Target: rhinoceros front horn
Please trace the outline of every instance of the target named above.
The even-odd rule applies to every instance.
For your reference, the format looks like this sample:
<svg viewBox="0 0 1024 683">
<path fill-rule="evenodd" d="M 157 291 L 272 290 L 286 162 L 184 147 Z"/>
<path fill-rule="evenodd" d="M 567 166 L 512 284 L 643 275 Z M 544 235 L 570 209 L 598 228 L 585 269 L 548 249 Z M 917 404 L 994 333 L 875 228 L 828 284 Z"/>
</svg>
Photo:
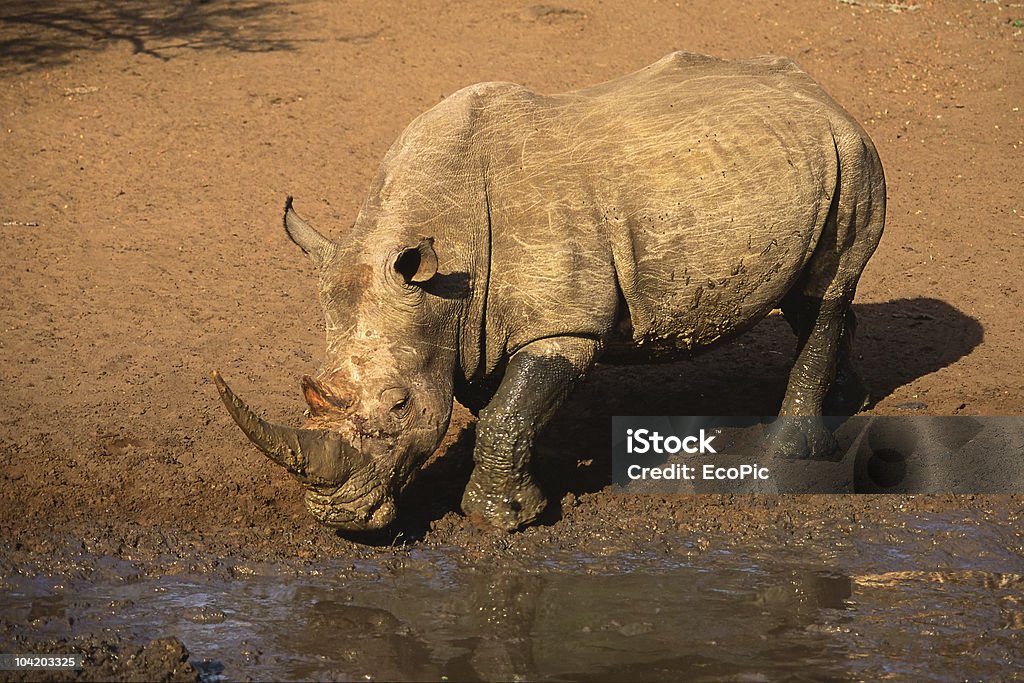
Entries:
<svg viewBox="0 0 1024 683">
<path fill-rule="evenodd" d="M 326 430 L 295 429 L 266 422 L 255 414 L 225 383 L 219 372 L 214 371 L 212 375 L 224 404 L 237 424 L 253 443 L 274 462 L 282 466 L 302 482 L 318 485 L 339 485 L 348 479 L 356 469 L 367 464 L 368 460 L 356 449 L 345 442 L 339 434 Z"/>
</svg>

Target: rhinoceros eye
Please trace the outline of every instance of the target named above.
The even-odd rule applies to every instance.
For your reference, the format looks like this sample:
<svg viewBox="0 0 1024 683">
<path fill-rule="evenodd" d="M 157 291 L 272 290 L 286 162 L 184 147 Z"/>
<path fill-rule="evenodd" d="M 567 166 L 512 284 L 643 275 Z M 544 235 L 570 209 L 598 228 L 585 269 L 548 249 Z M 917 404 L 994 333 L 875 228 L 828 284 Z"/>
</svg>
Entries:
<svg viewBox="0 0 1024 683">
<path fill-rule="evenodd" d="M 382 397 L 382 401 L 385 405 L 390 404 L 390 412 L 393 414 L 402 414 L 408 409 L 410 401 L 410 395 L 408 391 L 396 388 L 386 391 Z"/>
</svg>

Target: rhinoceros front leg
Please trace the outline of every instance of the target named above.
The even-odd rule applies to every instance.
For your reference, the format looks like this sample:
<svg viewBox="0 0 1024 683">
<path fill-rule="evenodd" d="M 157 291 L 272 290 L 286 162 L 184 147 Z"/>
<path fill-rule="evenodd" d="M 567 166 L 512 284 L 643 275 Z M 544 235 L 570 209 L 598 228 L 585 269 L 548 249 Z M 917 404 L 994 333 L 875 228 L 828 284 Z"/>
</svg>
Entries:
<svg viewBox="0 0 1024 683">
<path fill-rule="evenodd" d="M 473 458 L 475 466 L 462 499 L 462 509 L 472 519 L 500 529 L 512 531 L 536 519 L 546 505 L 546 499 L 534 482 L 529 471 L 532 444 L 535 436 L 561 405 L 575 384 L 592 367 L 598 351 L 598 341 L 579 337 L 558 337 L 535 341 L 518 350 L 509 361 L 505 375 L 494 397 L 480 413 Z"/>
</svg>

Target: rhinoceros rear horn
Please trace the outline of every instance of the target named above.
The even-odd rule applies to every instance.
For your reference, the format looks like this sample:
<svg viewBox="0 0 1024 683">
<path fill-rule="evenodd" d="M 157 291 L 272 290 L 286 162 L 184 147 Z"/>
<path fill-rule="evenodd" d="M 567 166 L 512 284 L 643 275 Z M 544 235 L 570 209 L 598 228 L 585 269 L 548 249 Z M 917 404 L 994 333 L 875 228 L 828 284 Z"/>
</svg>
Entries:
<svg viewBox="0 0 1024 683">
<path fill-rule="evenodd" d="M 290 239 L 298 245 L 318 265 L 335 249 L 334 244 L 296 214 L 292 207 L 292 196 L 286 198 L 284 221 L 284 228 Z"/>
<path fill-rule="evenodd" d="M 269 423 L 258 417 L 228 386 L 218 372 L 214 371 L 212 375 L 222 399 L 232 417 L 249 439 L 269 458 L 304 483 L 323 485 L 341 485 L 357 469 L 367 464 L 368 460 L 354 448 L 345 442 L 339 434 L 326 430 L 296 429 Z"/>
</svg>

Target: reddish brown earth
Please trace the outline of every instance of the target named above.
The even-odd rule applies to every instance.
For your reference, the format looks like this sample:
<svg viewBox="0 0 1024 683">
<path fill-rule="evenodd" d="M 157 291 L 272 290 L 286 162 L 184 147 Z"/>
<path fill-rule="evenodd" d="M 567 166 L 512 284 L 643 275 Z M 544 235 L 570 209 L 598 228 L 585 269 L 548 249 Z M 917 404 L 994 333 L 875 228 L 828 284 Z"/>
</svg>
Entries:
<svg viewBox="0 0 1024 683">
<path fill-rule="evenodd" d="M 540 526 L 510 537 L 477 531 L 457 510 L 473 440 L 473 419 L 457 406 L 449 437 L 409 496 L 396 529 L 364 545 L 318 526 L 304 512 L 298 485 L 267 462 L 232 424 L 208 377 L 218 367 L 241 394 L 274 420 L 298 424 L 304 407 L 297 380 L 316 369 L 323 342 L 314 271 L 279 227 L 283 197 L 292 193 L 305 216 L 332 236 L 348 230 L 381 156 L 411 118 L 466 84 L 507 79 L 547 93 L 582 87 L 635 70 L 676 49 L 734 58 L 769 53 L 793 57 L 866 127 L 879 149 L 889 183 L 887 232 L 857 291 L 860 366 L 874 391 L 874 414 L 1023 414 L 1024 203 L 1020 193 L 1024 169 L 1024 4 L 967 0 L 883 3 L 797 0 L 767 4 L 732 0 L 626 3 L 574 0 L 558 6 L 495 2 L 155 2 L 8 2 L 0 7 L 0 136 L 5 163 L 0 168 L 0 473 L 2 561 L 6 571 L 28 572 L 60 566 L 71 550 L 159 563 L 202 565 L 213 557 L 276 558 L 380 557 L 394 544 L 458 548 L 469 559 L 536 558 L 555 548 L 596 552 L 657 542 L 666 533 L 697 537 L 705 544 L 796 542 L 823 525 L 897 525 L 908 514 L 968 510 L 1006 524 L 1019 524 L 1019 497 L 898 497 L 669 498 L 621 496 L 610 491 L 609 416 L 616 414 L 772 414 L 780 401 L 793 343 L 786 325 L 773 317 L 738 341 L 686 363 L 635 369 L 599 368 L 574 396 L 538 448 L 537 474 L 555 503 Z"/>
</svg>

